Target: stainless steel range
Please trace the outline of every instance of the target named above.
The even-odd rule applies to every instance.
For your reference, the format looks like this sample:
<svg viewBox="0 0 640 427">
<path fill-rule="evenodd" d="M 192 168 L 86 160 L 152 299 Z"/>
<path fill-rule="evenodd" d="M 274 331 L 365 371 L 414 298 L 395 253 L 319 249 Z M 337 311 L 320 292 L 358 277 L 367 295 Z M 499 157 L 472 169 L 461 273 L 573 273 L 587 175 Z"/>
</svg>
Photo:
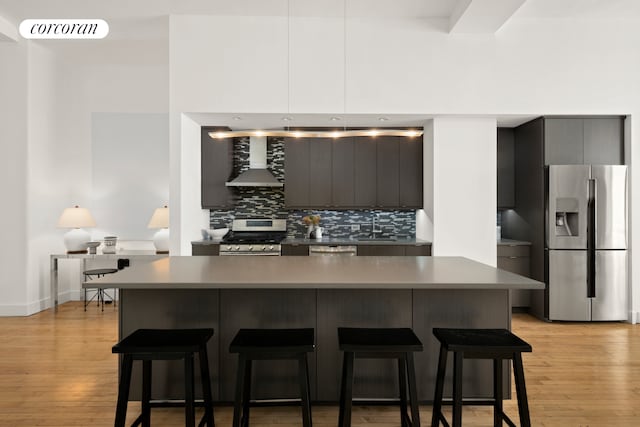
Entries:
<svg viewBox="0 0 640 427">
<path fill-rule="evenodd" d="M 282 219 L 235 219 L 232 224 L 232 229 L 223 238 L 221 242 L 219 256 L 240 255 L 280 256 L 281 252 L 281 247 L 280 242 L 286 238 L 286 220 Z"/>
</svg>

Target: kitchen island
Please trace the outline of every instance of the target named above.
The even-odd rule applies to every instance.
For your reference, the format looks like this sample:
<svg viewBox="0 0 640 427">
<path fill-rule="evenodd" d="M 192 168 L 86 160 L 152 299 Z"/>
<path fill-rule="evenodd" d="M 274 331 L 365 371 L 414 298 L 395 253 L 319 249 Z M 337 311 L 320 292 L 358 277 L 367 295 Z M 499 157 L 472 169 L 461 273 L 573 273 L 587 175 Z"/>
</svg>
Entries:
<svg viewBox="0 0 640 427">
<path fill-rule="evenodd" d="M 459 257 L 171 257 L 135 267 L 91 282 L 90 287 L 120 288 L 119 336 L 123 337 L 139 328 L 174 328 L 213 327 L 216 333 L 209 344 L 209 352 L 214 398 L 219 401 L 233 400 L 236 358 L 228 352 L 229 343 L 239 328 L 315 328 L 316 352 L 310 359 L 312 399 L 316 401 L 337 402 L 339 393 L 341 358 L 337 341 L 337 327 L 412 327 L 425 346 L 424 352 L 416 354 L 416 370 L 419 399 L 426 402 L 433 398 L 438 348 L 431 332 L 433 327 L 510 328 L 511 318 L 509 291 L 515 289 L 544 289 L 543 283 Z M 353 396 L 374 399 L 395 397 L 397 393 L 397 368 L 392 361 L 358 360 Z M 297 365 L 286 362 L 272 362 L 267 365 L 257 362 L 254 371 L 253 398 L 297 397 Z M 465 362 L 465 397 L 489 397 L 492 391 L 490 361 L 474 361 Z M 182 390 L 181 367 L 178 362 L 169 369 L 167 364 L 154 363 L 153 396 L 179 399 Z M 505 388 L 509 387 L 509 375 L 505 375 Z"/>
</svg>

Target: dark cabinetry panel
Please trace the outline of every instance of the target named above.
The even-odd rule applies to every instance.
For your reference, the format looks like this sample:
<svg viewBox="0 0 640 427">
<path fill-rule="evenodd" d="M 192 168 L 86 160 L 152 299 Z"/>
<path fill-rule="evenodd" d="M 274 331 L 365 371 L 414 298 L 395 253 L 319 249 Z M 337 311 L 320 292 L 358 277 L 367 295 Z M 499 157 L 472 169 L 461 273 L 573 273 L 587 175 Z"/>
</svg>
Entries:
<svg viewBox="0 0 640 427">
<path fill-rule="evenodd" d="M 405 246 L 405 255 L 408 256 L 431 256 L 431 245 L 418 245 L 414 246 Z"/>
<path fill-rule="evenodd" d="M 281 255 L 286 256 L 309 256 L 309 245 L 299 245 L 285 244 L 281 246 Z"/>
<path fill-rule="evenodd" d="M 377 198 L 376 207 L 399 206 L 399 147 L 400 137 L 387 137 L 376 137 L 377 153 Z"/>
<path fill-rule="evenodd" d="M 376 185 L 377 166 L 376 161 L 377 156 L 376 149 L 376 141 L 369 138 L 356 138 L 354 148 L 354 162 L 353 166 L 354 172 L 354 187 L 355 189 L 354 202 L 355 207 L 375 207 L 377 202 Z"/>
<path fill-rule="evenodd" d="M 216 244 L 198 245 L 192 244 L 192 256 L 219 256 L 219 251 L 220 245 Z"/>
<path fill-rule="evenodd" d="M 431 256 L 431 245 L 414 245 L 416 246 L 408 245 L 359 245 L 357 249 L 357 255 L 360 256 Z"/>
<path fill-rule="evenodd" d="M 423 208 L 423 142 L 422 138 L 405 138 L 399 142 L 399 203 L 400 207 L 412 207 Z"/>
<path fill-rule="evenodd" d="M 497 267 L 513 273 L 528 277 L 531 276 L 530 249 L 529 245 L 498 245 L 497 250 Z M 526 290 L 513 290 L 511 293 L 511 303 L 512 307 L 528 307 L 530 304 L 530 291 Z"/>
<path fill-rule="evenodd" d="M 623 133 L 623 119 L 619 117 L 614 117 L 588 118 L 545 118 L 544 124 L 545 128 L 545 164 L 624 164 Z"/>
<path fill-rule="evenodd" d="M 285 206 L 293 208 L 421 208 L 423 204 L 423 185 L 422 138 L 413 138 L 381 136 L 382 137 L 357 137 L 334 140 L 321 138 L 285 139 Z"/>
<path fill-rule="evenodd" d="M 232 139 L 213 139 L 209 137 L 208 133 L 219 128 L 203 127 L 201 129 L 201 204 L 202 208 L 225 208 L 232 205 L 232 196 L 229 188 L 225 184 L 231 177 L 233 162 L 233 146 Z"/>
<path fill-rule="evenodd" d="M 583 164 L 584 157 L 583 152 L 583 120 L 578 118 L 548 118 L 544 120 L 545 134 L 544 138 L 545 144 L 545 164 Z"/>
<path fill-rule="evenodd" d="M 309 166 L 308 170 L 309 176 L 309 205 L 317 207 L 329 207 L 332 203 L 332 146 L 330 142 L 323 138 L 308 138 L 309 150 Z"/>
<path fill-rule="evenodd" d="M 623 120 L 619 118 L 595 118 L 584 120 L 584 164 L 624 164 L 624 159 Z"/>
<path fill-rule="evenodd" d="M 284 144 L 285 154 L 285 170 L 284 174 L 285 184 L 284 188 L 285 192 L 285 204 L 290 207 L 302 207 L 309 206 L 309 182 L 310 178 L 309 171 L 309 142 L 305 139 L 285 138 Z"/>
<path fill-rule="evenodd" d="M 332 206 L 355 206 L 355 172 L 354 168 L 355 162 L 355 155 L 354 138 L 340 138 L 332 141 L 332 191 Z"/>
<path fill-rule="evenodd" d="M 497 137 L 497 204 L 498 208 L 511 208 L 515 207 L 515 174 L 514 163 L 515 159 L 514 134 L 514 130 L 510 128 L 498 128 Z"/>
</svg>

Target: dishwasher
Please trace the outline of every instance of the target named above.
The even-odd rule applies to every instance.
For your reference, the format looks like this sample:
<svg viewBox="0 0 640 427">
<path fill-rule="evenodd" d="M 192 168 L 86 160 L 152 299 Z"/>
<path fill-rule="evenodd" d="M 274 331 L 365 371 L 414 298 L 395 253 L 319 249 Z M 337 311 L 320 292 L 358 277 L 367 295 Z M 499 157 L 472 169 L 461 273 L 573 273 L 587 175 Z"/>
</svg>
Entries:
<svg viewBox="0 0 640 427">
<path fill-rule="evenodd" d="M 357 256 L 357 247 L 348 245 L 310 245 L 309 248 L 309 256 Z"/>
</svg>

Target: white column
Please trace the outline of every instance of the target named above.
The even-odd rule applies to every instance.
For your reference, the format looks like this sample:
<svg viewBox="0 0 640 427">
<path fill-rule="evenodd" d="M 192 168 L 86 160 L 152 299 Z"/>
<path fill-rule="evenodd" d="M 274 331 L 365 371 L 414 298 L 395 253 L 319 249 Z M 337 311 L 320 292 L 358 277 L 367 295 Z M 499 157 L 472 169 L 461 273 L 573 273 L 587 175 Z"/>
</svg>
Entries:
<svg viewBox="0 0 640 427">
<path fill-rule="evenodd" d="M 496 266 L 496 147 L 497 121 L 492 118 L 437 118 L 433 120 L 433 131 L 425 135 L 425 150 L 432 143 L 433 197 L 425 206 L 432 202 L 433 216 L 433 256 L 463 256 L 492 266 Z M 426 141 L 430 133 L 433 141 Z M 430 184 L 425 179 L 425 187 Z M 425 165 L 426 171 L 431 166 Z"/>
</svg>

